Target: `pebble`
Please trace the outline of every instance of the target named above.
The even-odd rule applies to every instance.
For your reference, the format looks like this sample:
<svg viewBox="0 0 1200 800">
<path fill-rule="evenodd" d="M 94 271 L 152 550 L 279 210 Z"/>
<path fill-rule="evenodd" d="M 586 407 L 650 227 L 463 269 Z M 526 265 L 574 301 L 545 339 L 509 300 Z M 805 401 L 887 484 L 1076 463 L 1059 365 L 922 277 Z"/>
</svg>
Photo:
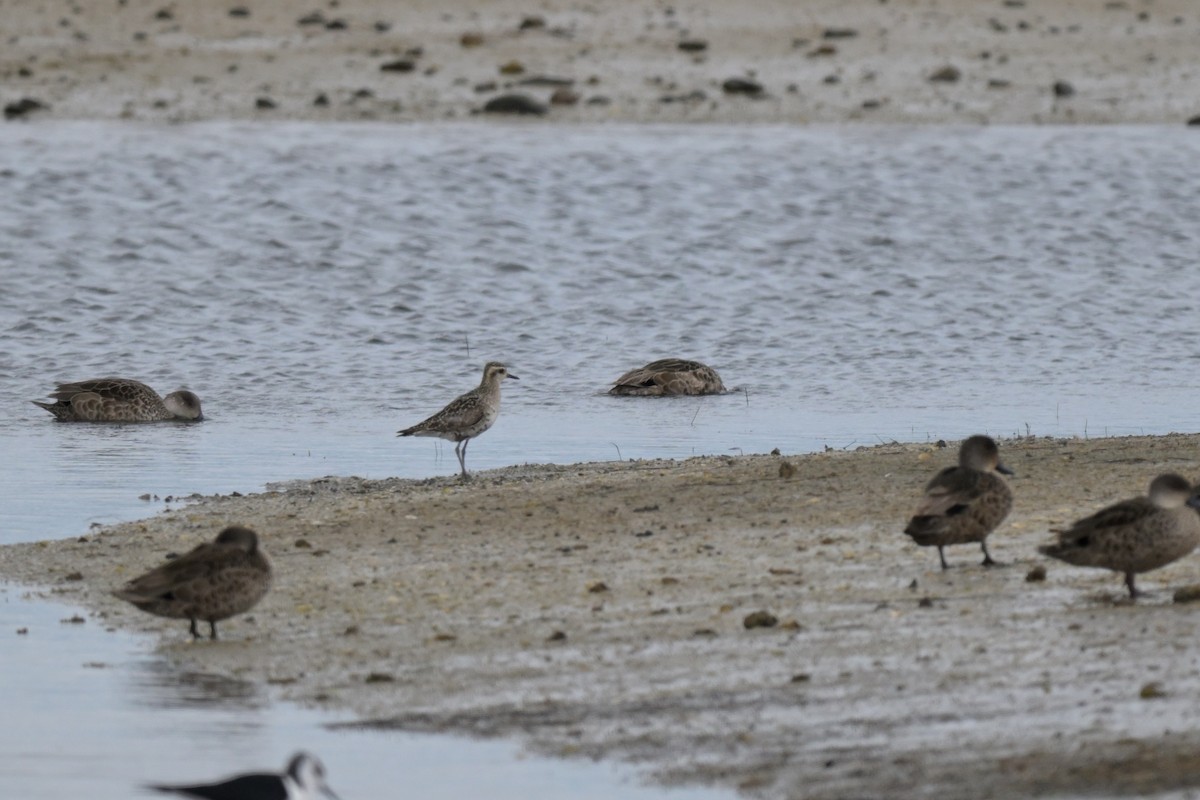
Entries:
<svg viewBox="0 0 1200 800">
<path fill-rule="evenodd" d="M 930 74 L 929 79 L 932 82 L 946 82 L 950 83 L 957 82 L 961 77 L 961 72 L 958 68 L 951 65 L 946 65 L 936 70 Z"/>
<path fill-rule="evenodd" d="M 467 33 L 463 33 L 460 37 L 460 47 L 468 48 L 481 46 L 484 42 L 484 37 L 481 33 L 469 32 Z"/>
<path fill-rule="evenodd" d="M 415 62 L 408 59 L 400 59 L 394 61 L 386 62 L 380 66 L 380 71 L 385 72 L 394 72 L 405 73 L 412 72 L 415 68 Z"/>
<path fill-rule="evenodd" d="M 263 96 L 256 99 L 255 104 L 256 109 L 263 110 L 269 110 L 277 107 L 275 101 L 268 97 Z"/>
<path fill-rule="evenodd" d="M 1045 581 L 1048 573 L 1044 565 L 1038 565 L 1029 570 L 1025 577 L 1025 582 L 1038 582 Z"/>
<path fill-rule="evenodd" d="M 3 111 L 5 119 L 11 119 L 24 116 L 35 111 L 44 110 L 49 107 L 37 99 L 26 97 L 18 101 L 5 105 Z"/>
<path fill-rule="evenodd" d="M 700 39 L 689 39 L 678 42 L 677 47 L 680 50 L 686 52 L 700 52 L 705 51 L 708 47 L 708 41 Z"/>
<path fill-rule="evenodd" d="M 778 625 L 778 618 L 768 611 L 760 610 L 748 614 L 743 620 L 743 624 L 746 629 L 761 628 L 759 627 L 769 628 Z"/>
<path fill-rule="evenodd" d="M 1188 119 L 1186 123 L 1187 126 L 1200 126 L 1200 113 Z"/>
<path fill-rule="evenodd" d="M 1172 596 L 1175 603 L 1185 603 L 1194 602 L 1200 599 L 1200 584 L 1191 584 L 1177 589 Z"/>
<path fill-rule="evenodd" d="M 725 80 L 722 85 L 723 91 L 728 94 L 741 94 L 753 97 L 761 96 L 764 90 L 763 86 L 758 82 L 748 79 L 735 77 Z"/>
<path fill-rule="evenodd" d="M 1157 682 L 1149 682 L 1142 686 L 1139 692 L 1139 697 L 1144 700 L 1153 699 L 1158 699 L 1166 697 L 1166 693 L 1161 683 Z"/>
<path fill-rule="evenodd" d="M 500 113 L 530 115 L 543 115 L 547 113 L 547 106 L 524 94 L 514 93 L 500 95 L 488 101 L 483 108 L 484 113 Z"/>
<path fill-rule="evenodd" d="M 1072 96 L 1075 94 L 1075 90 L 1072 84 L 1064 80 L 1054 81 L 1052 89 L 1055 97 L 1062 98 L 1067 98 Z"/>
</svg>

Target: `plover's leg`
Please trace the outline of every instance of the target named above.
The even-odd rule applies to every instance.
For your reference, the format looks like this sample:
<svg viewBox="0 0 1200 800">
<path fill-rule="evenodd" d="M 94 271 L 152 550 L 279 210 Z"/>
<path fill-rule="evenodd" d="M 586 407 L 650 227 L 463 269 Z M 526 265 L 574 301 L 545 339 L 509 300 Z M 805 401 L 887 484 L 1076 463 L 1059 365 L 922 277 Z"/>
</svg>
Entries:
<svg viewBox="0 0 1200 800">
<path fill-rule="evenodd" d="M 189 633 L 190 632 L 194 639 L 200 639 L 201 637 L 197 629 L 197 621 L 194 617 L 190 621 Z"/>
<path fill-rule="evenodd" d="M 941 564 L 942 569 L 945 570 L 949 568 L 944 556 L 943 547 L 942 545 L 938 545 L 938 551 L 939 557 Z"/>
</svg>

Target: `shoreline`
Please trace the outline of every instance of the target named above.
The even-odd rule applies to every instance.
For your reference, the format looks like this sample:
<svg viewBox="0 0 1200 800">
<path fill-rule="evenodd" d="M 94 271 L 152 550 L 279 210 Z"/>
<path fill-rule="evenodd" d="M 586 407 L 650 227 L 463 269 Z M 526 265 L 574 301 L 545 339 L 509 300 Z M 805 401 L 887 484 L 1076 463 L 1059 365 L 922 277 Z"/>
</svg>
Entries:
<svg viewBox="0 0 1200 800">
<path fill-rule="evenodd" d="M 6 23 L 6 48 L 0 62 L 7 119 L 120 119 L 182 122 L 213 119 L 427 121 L 470 118 L 502 94 L 521 93 L 542 109 L 545 119 L 563 122 L 669 122 L 982 124 L 1125 123 L 1181 124 L 1200 116 L 1200 88 L 1193 54 L 1200 16 L 1191 0 L 816 0 L 800 4 L 784 0 L 759 0 L 734 7 L 716 0 L 621 2 L 591 5 L 548 0 L 533 3 L 499 0 L 482 7 L 470 2 L 417 0 L 400 8 L 383 0 L 327 0 L 303 7 L 283 0 L 232 0 L 227 4 L 183 4 L 151 0 L 36 5 L 9 0 L 0 4 Z"/>
<path fill-rule="evenodd" d="M 1143 794 L 1189 787 L 1200 769 L 1187 701 L 1200 694 L 1192 626 L 1200 606 L 1172 602 L 1171 590 L 1198 581 L 1194 555 L 1141 578 L 1150 598 L 1125 603 L 1119 575 L 1050 563 L 1034 550 L 1055 527 L 1144 489 L 1154 475 L 1169 470 L 1200 478 L 1200 434 L 1101 439 L 1022 438 L 1000 442 L 1004 460 L 1014 471 L 1015 510 L 988 543 L 1003 569 L 982 569 L 976 546 L 948 547 L 949 572 L 937 568 L 936 550 L 917 548 L 899 531 L 926 480 L 957 457 L 955 445 L 896 444 L 796 456 L 710 456 L 686 460 L 519 466 L 477 474 L 474 481 L 331 478 L 289 484 L 258 495 L 206 497 L 150 519 L 114 525 L 78 538 L 0 547 L 0 576 L 46 598 L 90 608 L 99 624 L 158 634 L 161 652 L 181 668 L 269 684 L 278 698 L 350 714 L 364 726 L 511 738 L 547 755 L 627 760 L 656 782 L 730 787 L 752 797 L 955 796 L 1023 797 L 1086 791 Z M 109 596 L 107 590 L 234 522 L 257 529 L 276 568 L 275 588 L 252 614 L 222 623 L 222 641 L 190 643 L 185 622 L 147 616 Z M 746 628 L 745 619 L 760 610 L 777 617 L 774 627 Z M 1049 572 L 1044 582 L 1026 579 L 1039 564 Z"/>
</svg>

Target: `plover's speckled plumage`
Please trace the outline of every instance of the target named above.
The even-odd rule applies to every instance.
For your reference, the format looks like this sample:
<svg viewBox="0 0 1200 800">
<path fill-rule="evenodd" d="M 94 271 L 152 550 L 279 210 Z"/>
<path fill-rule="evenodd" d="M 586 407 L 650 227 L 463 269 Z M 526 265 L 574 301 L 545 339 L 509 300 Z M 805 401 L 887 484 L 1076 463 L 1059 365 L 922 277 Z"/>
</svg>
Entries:
<svg viewBox="0 0 1200 800">
<path fill-rule="evenodd" d="M 981 544 L 985 567 L 995 564 L 986 547 L 986 538 L 1006 517 L 1012 506 L 1012 491 L 1000 473 L 1012 475 L 1011 471 L 1000 462 L 998 446 L 989 436 L 975 435 L 961 443 L 958 465 L 941 470 L 925 487 L 924 496 L 904 531 L 920 546 L 937 546 L 942 568 L 947 568 L 943 548 L 948 545 L 977 542 Z"/>
<path fill-rule="evenodd" d="M 132 580 L 112 594 L 147 612 L 161 617 L 190 619 L 190 633 L 198 639 L 197 620 L 210 623 L 210 638 L 217 639 L 216 622 L 247 611 L 259 602 L 270 588 L 272 572 L 270 563 L 259 545 L 257 534 L 248 528 L 231 526 L 224 529 L 213 542 L 199 545 L 191 551 Z"/>
<path fill-rule="evenodd" d="M 397 436 L 429 436 L 442 438 L 455 442 L 455 453 L 459 461 L 463 480 L 469 477 L 465 467 L 465 453 L 469 440 L 488 430 L 496 420 L 500 409 L 501 383 L 505 378 L 519 379 L 508 371 L 506 365 L 498 362 L 488 362 L 484 367 L 482 379 L 478 387 L 460 396 L 434 415 L 415 425 L 397 432 Z"/>
<path fill-rule="evenodd" d="M 1131 597 L 1139 596 L 1134 580 L 1136 574 L 1157 569 L 1189 554 L 1200 544 L 1200 498 L 1187 480 L 1177 474 L 1168 473 L 1157 476 L 1150 484 L 1149 495 L 1118 502 L 1074 523 L 1070 528 L 1058 532 L 1058 540 L 1053 544 L 1039 547 L 1040 553 L 1073 565 L 1104 568 L 1123 573 Z"/>
<path fill-rule="evenodd" d="M 102 378 L 62 384 L 50 395 L 56 399 L 54 403 L 31 401 L 53 414 L 59 421 L 111 422 L 196 421 L 203 419 L 199 397 L 190 391 L 180 390 L 161 397 L 150 387 L 138 381 L 121 378 Z"/>
<path fill-rule="evenodd" d="M 626 373 L 616 380 L 609 394 L 625 396 L 655 396 L 719 394 L 727 391 L 720 377 L 714 369 L 698 361 L 670 358 L 655 361 Z"/>
<path fill-rule="evenodd" d="M 300 751 L 292 757 L 283 773 L 254 773 L 235 776 L 217 783 L 197 785 L 152 785 L 147 788 L 166 793 L 171 793 L 208 800 L 316 800 L 322 795 L 333 800 L 339 799 L 326 783 L 324 766 L 314 755 Z"/>
</svg>

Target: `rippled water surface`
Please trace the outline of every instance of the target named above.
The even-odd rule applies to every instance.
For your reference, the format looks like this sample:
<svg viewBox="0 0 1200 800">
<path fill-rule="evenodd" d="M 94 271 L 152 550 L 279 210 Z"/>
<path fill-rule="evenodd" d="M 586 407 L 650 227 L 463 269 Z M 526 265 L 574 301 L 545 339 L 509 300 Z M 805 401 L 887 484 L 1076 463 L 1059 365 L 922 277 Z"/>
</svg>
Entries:
<svg viewBox="0 0 1200 800">
<path fill-rule="evenodd" d="M 454 473 L 452 445 L 392 436 L 475 384 L 484 360 L 506 360 L 522 382 L 507 382 L 502 419 L 470 449 L 469 467 L 724 452 L 798 451 L 985 432 L 1084 435 L 1196 429 L 1200 231 L 1200 136 L 1175 128 L 817 129 L 709 127 L 365 126 L 314 124 L 147 126 L 51 123 L 0 127 L 0 431 L 7 456 L 0 465 L 0 541 L 75 535 L 88 525 L 156 512 L 166 496 L 261 489 L 267 481 L 335 474 L 427 476 Z M 113 374 L 140 378 L 163 392 L 185 385 L 201 395 L 209 420 L 198 426 L 58 426 L 32 404 L 58 381 Z M 623 370 L 666 354 L 706 360 L 742 391 L 716 398 L 647 401 L 610 399 L 602 391 Z"/>
</svg>

